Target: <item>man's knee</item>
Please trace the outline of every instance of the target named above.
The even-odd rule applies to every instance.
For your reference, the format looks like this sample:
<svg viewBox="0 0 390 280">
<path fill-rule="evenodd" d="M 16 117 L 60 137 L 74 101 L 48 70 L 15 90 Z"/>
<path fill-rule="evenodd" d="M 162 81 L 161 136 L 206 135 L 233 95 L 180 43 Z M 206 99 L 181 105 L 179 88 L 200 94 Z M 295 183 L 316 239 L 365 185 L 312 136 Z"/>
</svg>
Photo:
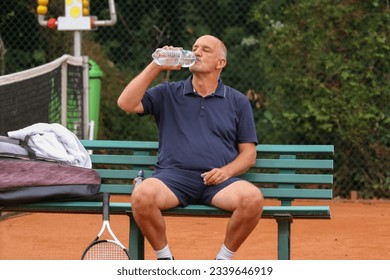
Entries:
<svg viewBox="0 0 390 280">
<path fill-rule="evenodd" d="M 144 181 L 134 189 L 132 196 L 132 204 L 136 211 L 140 209 L 147 212 L 153 209 L 157 209 L 162 210 L 171 208 L 175 207 L 179 205 L 179 201 L 175 194 L 163 183 L 159 180 L 154 178 L 149 178 Z"/>
<path fill-rule="evenodd" d="M 246 181 L 236 181 L 219 192 L 215 195 L 211 203 L 211 204 L 226 210 L 233 211 L 238 210 L 247 212 L 256 215 L 262 211 L 263 205 L 263 197 L 261 192 L 259 188 L 252 184 Z"/>
<path fill-rule="evenodd" d="M 250 187 L 243 189 L 242 193 L 240 194 L 240 198 L 238 204 L 238 208 L 249 213 L 253 213 L 253 215 L 260 215 L 262 211 L 264 202 L 264 199 L 262 194 L 260 190 L 255 186 L 251 187 Z"/>
<path fill-rule="evenodd" d="M 156 193 L 156 188 L 153 188 L 152 184 L 151 184 L 146 180 L 139 185 L 133 190 L 131 197 L 132 209 L 136 210 L 144 208 L 148 208 L 156 204 L 155 198 L 157 194 Z"/>
</svg>

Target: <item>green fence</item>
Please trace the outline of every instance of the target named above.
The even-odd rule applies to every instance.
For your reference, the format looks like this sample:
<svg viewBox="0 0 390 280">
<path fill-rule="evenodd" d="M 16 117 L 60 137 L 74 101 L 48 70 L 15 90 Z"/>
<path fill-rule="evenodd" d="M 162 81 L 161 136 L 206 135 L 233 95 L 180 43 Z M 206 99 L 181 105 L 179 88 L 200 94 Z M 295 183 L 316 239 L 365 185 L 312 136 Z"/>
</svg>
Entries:
<svg viewBox="0 0 390 280">
<path fill-rule="evenodd" d="M 208 33 L 220 37 L 228 46 L 228 65 L 221 76 L 224 82 L 242 91 L 252 101 L 260 143 L 335 144 L 335 196 L 349 197 L 351 191 L 357 191 L 361 198 L 390 198 L 390 39 L 389 2 L 377 0 L 320 0 L 316 1 L 268 0 L 166 1 L 116 0 L 117 22 L 114 27 L 101 27 L 94 31 L 84 32 L 82 53 L 91 57 L 103 70 L 100 118 L 98 139 L 133 139 L 156 140 L 158 134 L 152 119 L 126 115 L 117 108 L 116 100 L 124 86 L 149 63 L 153 50 L 166 44 L 190 48 L 197 37 Z M 64 54 L 73 52 L 73 35 L 69 32 L 57 31 L 39 26 L 35 13 L 36 1 L 2 0 L 0 4 L 0 73 L 12 73 L 48 62 Z M 101 19 L 109 19 L 108 1 L 90 0 L 91 14 Z M 48 18 L 64 15 L 64 0 L 51 0 L 49 6 Z M 174 80 L 187 77 L 190 73 L 186 70 L 178 72 L 164 73 L 158 80 Z"/>
</svg>

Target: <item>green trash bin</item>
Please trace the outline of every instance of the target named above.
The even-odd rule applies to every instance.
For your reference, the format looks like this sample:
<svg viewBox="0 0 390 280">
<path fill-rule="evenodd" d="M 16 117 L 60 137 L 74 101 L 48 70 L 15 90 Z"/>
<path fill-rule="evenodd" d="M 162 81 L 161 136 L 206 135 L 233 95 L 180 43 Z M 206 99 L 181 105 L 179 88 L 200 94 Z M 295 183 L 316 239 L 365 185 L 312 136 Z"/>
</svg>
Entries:
<svg viewBox="0 0 390 280">
<path fill-rule="evenodd" d="M 95 61 L 89 59 L 89 89 L 90 87 L 89 96 L 89 113 L 90 121 L 94 121 L 94 126 L 93 139 L 96 139 L 98 134 L 99 122 L 100 103 L 101 93 L 101 78 L 104 76 L 102 71 Z"/>
</svg>

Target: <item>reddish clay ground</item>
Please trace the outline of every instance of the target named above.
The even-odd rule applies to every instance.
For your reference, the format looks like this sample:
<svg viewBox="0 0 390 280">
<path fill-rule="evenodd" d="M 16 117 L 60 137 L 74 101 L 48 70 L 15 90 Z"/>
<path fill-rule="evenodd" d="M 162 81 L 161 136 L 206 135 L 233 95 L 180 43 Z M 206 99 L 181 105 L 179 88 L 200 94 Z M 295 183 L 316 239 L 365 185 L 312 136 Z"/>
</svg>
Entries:
<svg viewBox="0 0 390 280">
<path fill-rule="evenodd" d="M 332 220 L 295 220 L 292 226 L 292 249 L 291 258 L 301 260 L 386 260 L 390 259 L 390 201 L 345 201 L 335 200 L 330 203 L 332 214 Z M 62 260 L 79 259 L 84 249 L 96 235 L 101 226 L 101 217 L 97 215 L 44 214 L 36 213 L 19 215 L 0 221 L 0 259 L 6 260 L 35 259 Z M 166 219 L 170 246 L 176 259 L 213 259 L 222 242 L 227 219 L 215 218 L 188 218 L 170 217 Z M 277 259 L 276 222 L 270 219 L 265 219 L 260 221 L 255 230 L 236 254 L 235 259 Z M 111 225 L 118 238 L 127 245 L 128 223 L 127 217 L 111 216 Z M 147 243 L 146 259 L 154 259 L 154 254 Z"/>
</svg>

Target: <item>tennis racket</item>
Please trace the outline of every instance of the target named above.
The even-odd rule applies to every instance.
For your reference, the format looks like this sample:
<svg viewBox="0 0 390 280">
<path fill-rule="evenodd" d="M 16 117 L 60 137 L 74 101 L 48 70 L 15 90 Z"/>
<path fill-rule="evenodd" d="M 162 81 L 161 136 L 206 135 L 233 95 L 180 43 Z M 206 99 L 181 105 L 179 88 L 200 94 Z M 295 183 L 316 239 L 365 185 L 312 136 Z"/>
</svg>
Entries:
<svg viewBox="0 0 390 280">
<path fill-rule="evenodd" d="M 121 242 L 117 238 L 113 232 L 110 226 L 109 217 L 109 193 L 103 193 L 103 224 L 101 229 L 97 236 L 89 245 L 85 250 L 82 255 L 81 259 L 84 260 L 130 260 L 130 256 L 127 250 Z M 104 239 L 100 239 L 103 233 L 107 230 L 113 240 Z"/>
</svg>

